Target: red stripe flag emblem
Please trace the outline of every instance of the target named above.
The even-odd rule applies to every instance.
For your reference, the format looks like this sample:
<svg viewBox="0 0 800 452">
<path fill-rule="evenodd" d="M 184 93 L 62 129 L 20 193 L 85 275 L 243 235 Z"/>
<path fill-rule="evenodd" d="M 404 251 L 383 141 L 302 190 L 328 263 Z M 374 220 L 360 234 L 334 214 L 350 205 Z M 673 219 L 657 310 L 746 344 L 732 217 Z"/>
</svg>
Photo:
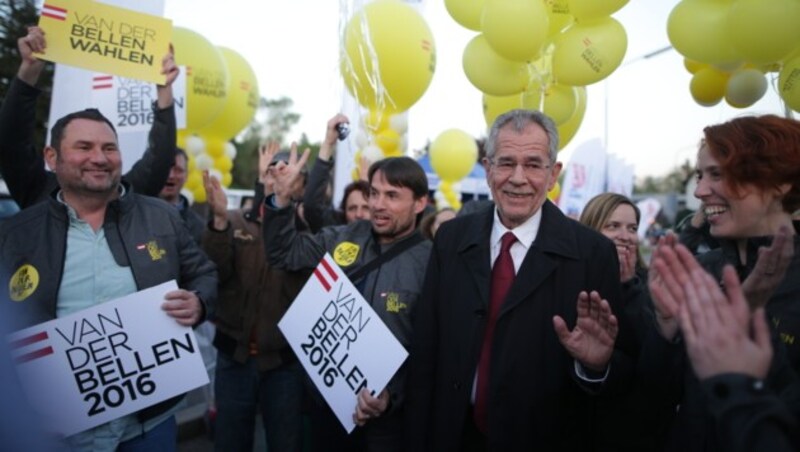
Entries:
<svg viewBox="0 0 800 452">
<path fill-rule="evenodd" d="M 64 21 L 66 20 L 68 11 L 66 9 L 54 6 L 50 4 L 45 3 L 42 8 L 41 16 L 48 17 L 57 20 Z"/>
<path fill-rule="evenodd" d="M 35 344 L 32 351 L 22 353 L 14 358 L 15 362 L 19 364 L 53 354 L 53 350 L 52 347 L 46 344 L 39 344 L 43 341 L 46 341 L 49 337 L 46 331 L 41 331 L 43 332 L 33 334 L 11 342 L 10 347 L 13 351 Z"/>
<path fill-rule="evenodd" d="M 113 86 L 113 76 L 109 75 L 95 75 L 93 78 L 93 85 L 92 87 L 94 90 L 112 88 Z"/>
<path fill-rule="evenodd" d="M 318 266 L 314 270 L 314 274 L 320 282 L 326 292 L 330 290 L 333 284 L 338 280 L 338 276 L 335 271 L 332 265 L 327 261 L 328 257 L 326 254 L 323 258 Z"/>
</svg>

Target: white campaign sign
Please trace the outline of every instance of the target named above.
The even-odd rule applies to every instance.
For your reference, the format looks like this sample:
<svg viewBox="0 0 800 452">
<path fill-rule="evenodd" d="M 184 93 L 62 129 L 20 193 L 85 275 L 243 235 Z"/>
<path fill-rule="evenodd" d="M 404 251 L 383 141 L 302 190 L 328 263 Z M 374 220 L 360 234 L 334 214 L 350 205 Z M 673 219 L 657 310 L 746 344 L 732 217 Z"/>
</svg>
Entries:
<svg viewBox="0 0 800 452">
<path fill-rule="evenodd" d="M 351 433 L 355 426 L 352 418 L 357 402 L 357 395 L 363 387 L 379 395 L 408 355 L 406 351 L 330 256 L 326 254 L 312 275 L 278 325 L 308 374 L 347 431 Z"/>
<path fill-rule="evenodd" d="M 161 309 L 165 293 L 178 289 L 174 280 L 160 285 L 13 333 L 9 337 L 10 347 L 23 388 L 33 408 L 42 416 L 44 429 L 68 436 L 134 412 L 208 383 L 208 378 L 192 328 L 179 325 Z"/>
<path fill-rule="evenodd" d="M 154 117 L 151 105 L 157 100 L 157 89 L 155 84 L 140 80 L 126 78 L 107 74 L 96 73 L 92 75 L 91 86 L 91 105 L 95 105 L 114 125 L 118 133 L 143 132 L 148 132 L 152 125 Z M 172 86 L 175 110 L 176 124 L 178 130 L 186 128 L 186 67 L 181 65 L 179 74 Z"/>
</svg>

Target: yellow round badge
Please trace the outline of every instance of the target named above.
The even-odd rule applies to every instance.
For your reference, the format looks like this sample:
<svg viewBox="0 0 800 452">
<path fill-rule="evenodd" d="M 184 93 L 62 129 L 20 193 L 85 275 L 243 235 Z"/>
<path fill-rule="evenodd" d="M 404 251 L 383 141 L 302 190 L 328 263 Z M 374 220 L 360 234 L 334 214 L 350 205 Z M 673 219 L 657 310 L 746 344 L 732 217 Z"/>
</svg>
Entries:
<svg viewBox="0 0 800 452">
<path fill-rule="evenodd" d="M 37 289 L 39 282 L 39 274 L 35 267 L 29 264 L 25 264 L 20 267 L 12 276 L 9 283 L 9 289 L 10 297 L 12 300 L 17 302 L 22 301 L 32 294 Z"/>
<path fill-rule="evenodd" d="M 334 260 L 339 266 L 344 267 L 348 266 L 354 263 L 358 255 L 360 248 L 357 244 L 350 242 L 343 242 L 338 244 L 334 250 L 333 256 Z"/>
</svg>

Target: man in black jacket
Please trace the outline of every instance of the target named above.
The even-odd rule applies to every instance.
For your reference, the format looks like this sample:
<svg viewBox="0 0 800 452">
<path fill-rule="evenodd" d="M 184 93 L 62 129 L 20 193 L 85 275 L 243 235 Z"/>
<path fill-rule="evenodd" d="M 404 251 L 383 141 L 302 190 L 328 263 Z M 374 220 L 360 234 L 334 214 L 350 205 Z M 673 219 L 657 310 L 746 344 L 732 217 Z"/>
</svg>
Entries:
<svg viewBox="0 0 800 452">
<path fill-rule="evenodd" d="M 54 174 L 45 170 L 43 155 L 34 145 L 35 106 L 40 90 L 35 87 L 46 63 L 34 56 L 34 52 L 43 52 L 46 47 L 43 31 L 37 27 L 30 27 L 27 35 L 18 40 L 21 64 L 0 109 L 0 174 L 7 184 L 11 195 L 22 209 L 47 199 L 49 193 L 56 188 L 57 182 Z M 155 197 L 160 192 L 175 161 L 176 137 L 176 124 L 171 86 L 179 72 L 171 51 L 162 59 L 162 72 L 166 77 L 165 84 L 157 87 L 158 100 L 153 105 L 154 120 L 148 139 L 148 148 L 142 157 L 124 177 L 136 193 Z"/>
<path fill-rule="evenodd" d="M 58 187 L 47 200 L 30 207 L 0 225 L 0 266 L 13 273 L 2 284 L 15 302 L 11 308 L 14 319 L 28 319 L 19 328 L 36 324 L 60 317 L 175 279 L 181 289 L 166 293 L 162 309 L 179 324 L 193 327 L 201 322 L 216 296 L 217 275 L 215 267 L 189 235 L 176 210 L 161 200 L 132 193 L 129 184 L 121 182 L 121 158 L 113 125 L 95 109 L 69 114 L 54 124 L 50 146 L 45 149 L 45 159 L 55 174 Z M 66 438 L 70 447 L 77 450 L 117 450 L 135 446 L 139 450 L 174 450 L 177 428 L 172 410 L 180 399 L 172 399 Z"/>
</svg>

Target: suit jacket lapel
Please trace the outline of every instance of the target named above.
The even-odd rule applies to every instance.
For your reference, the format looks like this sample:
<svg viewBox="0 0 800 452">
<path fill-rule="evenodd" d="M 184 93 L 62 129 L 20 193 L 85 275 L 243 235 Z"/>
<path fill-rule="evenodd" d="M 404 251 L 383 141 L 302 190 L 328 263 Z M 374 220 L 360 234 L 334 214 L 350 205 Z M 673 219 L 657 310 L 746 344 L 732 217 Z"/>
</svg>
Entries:
<svg viewBox="0 0 800 452">
<path fill-rule="evenodd" d="M 527 253 L 501 310 L 500 316 L 512 309 L 532 294 L 548 277 L 557 268 L 559 258 L 577 259 L 579 255 L 576 238 L 570 220 L 563 215 L 560 210 L 547 200 L 542 207 L 542 218 L 537 236 Z"/>
<path fill-rule="evenodd" d="M 463 238 L 458 248 L 458 252 L 466 266 L 479 295 L 476 301 L 479 303 L 475 309 L 488 309 L 491 266 L 490 265 L 490 246 L 489 242 L 494 214 L 494 209 L 486 209 L 483 213 L 477 214 L 465 229 Z"/>
</svg>

